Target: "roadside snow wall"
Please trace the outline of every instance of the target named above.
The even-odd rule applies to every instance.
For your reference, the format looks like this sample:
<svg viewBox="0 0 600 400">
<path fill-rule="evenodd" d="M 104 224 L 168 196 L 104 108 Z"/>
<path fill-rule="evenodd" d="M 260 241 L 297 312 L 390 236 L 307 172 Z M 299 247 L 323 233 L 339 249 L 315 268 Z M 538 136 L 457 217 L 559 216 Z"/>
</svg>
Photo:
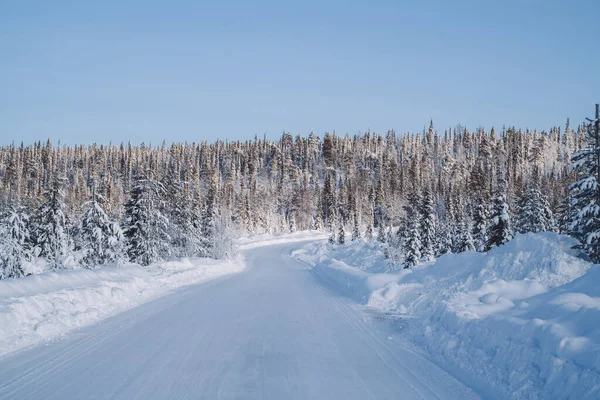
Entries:
<svg viewBox="0 0 600 400">
<path fill-rule="evenodd" d="M 405 315 L 408 322 L 400 333 L 430 354 L 444 368 L 459 372 L 462 378 L 478 380 L 514 399 L 570 398 L 575 399 L 600 399 L 600 268 L 579 258 L 571 248 L 574 243 L 571 238 L 551 233 L 518 235 L 512 242 L 486 253 L 466 253 L 444 255 L 434 262 L 408 270 L 383 272 L 387 266 L 380 256 L 376 262 L 377 245 L 354 241 L 348 247 L 312 244 L 294 253 L 295 257 L 314 267 L 313 272 L 327 284 L 377 311 Z"/>
</svg>

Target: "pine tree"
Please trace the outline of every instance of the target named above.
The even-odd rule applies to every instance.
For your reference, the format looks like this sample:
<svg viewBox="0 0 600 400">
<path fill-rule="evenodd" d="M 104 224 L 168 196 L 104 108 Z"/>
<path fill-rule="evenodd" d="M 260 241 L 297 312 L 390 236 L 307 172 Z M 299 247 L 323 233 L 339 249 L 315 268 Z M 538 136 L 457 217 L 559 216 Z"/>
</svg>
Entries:
<svg viewBox="0 0 600 400">
<path fill-rule="evenodd" d="M 361 235 L 359 227 L 359 221 L 358 214 L 355 210 L 353 216 L 353 229 L 351 239 L 353 241 L 359 240 L 361 239 Z"/>
<path fill-rule="evenodd" d="M 72 244 L 68 230 L 64 199 L 64 188 L 66 184 L 66 179 L 55 175 L 50 188 L 44 194 L 45 201 L 40 208 L 37 217 L 38 222 L 37 229 L 37 235 L 35 239 L 35 252 L 38 256 L 46 259 L 52 269 L 65 268 L 64 264 L 72 248 Z"/>
<path fill-rule="evenodd" d="M 365 239 L 369 242 L 371 242 L 373 239 L 373 226 L 372 221 L 369 221 L 365 233 Z"/>
<path fill-rule="evenodd" d="M 202 219 L 202 246 L 203 250 L 201 255 L 204 257 L 217 258 L 218 256 L 218 244 L 217 242 L 219 238 L 219 215 L 217 207 L 216 190 L 212 184 L 208 192 Z"/>
<path fill-rule="evenodd" d="M 450 221 L 444 220 L 439 223 L 436 231 L 435 244 L 435 256 L 438 257 L 452 252 L 453 244 L 453 237 L 455 237 L 457 233 Z"/>
<path fill-rule="evenodd" d="M 518 231 L 522 233 L 534 232 L 532 233 L 551 231 L 555 231 L 555 224 L 553 214 L 548 203 L 547 197 L 543 195 L 537 187 L 531 186 L 524 194 L 519 203 L 519 208 Z"/>
<path fill-rule="evenodd" d="M 387 242 L 387 238 L 385 226 L 383 222 L 380 222 L 378 226 L 377 240 L 381 243 L 384 244 Z"/>
<path fill-rule="evenodd" d="M 579 248 L 583 250 L 595 262 L 600 261 L 600 144 L 600 118 L 599 105 L 596 103 L 596 116 L 585 129 L 586 135 L 585 139 L 587 146 L 573 155 L 571 161 L 573 167 L 576 171 L 578 180 L 569 187 L 572 197 L 572 215 L 571 232 L 580 242 Z"/>
<path fill-rule="evenodd" d="M 122 263 L 125 258 L 125 249 L 124 236 L 119 224 L 111 220 L 97 201 L 94 189 L 91 201 L 87 204 L 87 208 L 84 213 L 75 239 L 76 249 L 80 254 L 80 260 L 82 265 L 89 268 L 99 265 L 110 264 L 117 264 Z"/>
<path fill-rule="evenodd" d="M 504 194 L 498 193 L 492 200 L 490 217 L 488 223 L 487 235 L 488 239 L 485 244 L 485 251 L 489 251 L 494 247 L 502 245 L 513 239 L 513 233 L 511 225 L 509 209 L 508 203 L 506 202 Z"/>
<path fill-rule="evenodd" d="M 11 206 L 8 210 L 0 215 L 0 279 L 7 278 L 18 278 L 24 276 L 25 272 L 23 268 L 23 263 L 30 260 L 31 256 L 30 242 L 30 235 L 28 227 L 28 217 L 21 207 Z"/>
<path fill-rule="evenodd" d="M 475 251 L 475 246 L 470 227 L 463 220 L 461 227 L 459 237 L 457 243 L 457 250 L 456 248 L 457 253 L 470 251 Z"/>
<path fill-rule="evenodd" d="M 428 187 L 425 191 L 421 204 L 419 212 L 420 216 L 420 221 L 419 226 L 420 230 L 419 234 L 421 242 L 421 248 L 420 250 L 423 260 L 428 261 L 434 259 L 435 253 L 436 227 L 437 229 L 435 203 L 431 192 Z"/>
<path fill-rule="evenodd" d="M 485 245 L 488 240 L 488 233 L 487 226 L 489 213 L 483 202 L 482 198 L 476 198 L 473 213 L 473 217 L 472 236 L 475 248 L 476 251 L 481 252 L 485 251 Z"/>
<path fill-rule="evenodd" d="M 127 254 L 131 262 L 138 263 L 143 266 L 165 259 L 170 253 L 169 243 L 171 238 L 168 233 L 169 225 L 168 219 L 162 214 L 161 209 L 163 208 L 161 199 L 164 194 L 164 188 L 161 183 L 151 178 L 151 173 L 141 174 L 136 177 L 134 186 L 131 191 L 131 198 L 125 203 L 125 227 L 123 232 L 127 242 Z"/>
<path fill-rule="evenodd" d="M 321 196 L 319 195 L 316 209 L 314 213 L 313 222 L 313 229 L 318 231 L 322 231 L 323 229 L 323 222 L 322 215 L 323 205 L 321 200 Z"/>
<path fill-rule="evenodd" d="M 331 244 L 335 244 L 336 242 L 336 238 L 335 231 L 333 230 L 331 230 L 328 239 L 328 243 Z"/>
<path fill-rule="evenodd" d="M 342 244 L 341 245 L 345 244 L 345 239 L 346 233 L 345 235 L 344 225 L 341 220 L 341 218 L 340 218 L 338 230 L 338 235 L 337 240 L 338 244 Z"/>
<path fill-rule="evenodd" d="M 414 205 L 409 205 L 407 211 L 407 219 L 408 223 L 406 237 L 403 250 L 404 252 L 404 268 L 410 268 L 414 266 L 418 263 L 422 256 L 420 249 L 422 248 L 420 233 L 421 230 L 420 225 L 420 216 Z"/>
<path fill-rule="evenodd" d="M 180 181 L 179 170 L 177 166 L 178 162 L 174 162 L 175 166 L 170 166 L 168 171 L 161 183 L 163 187 L 162 194 L 158 193 L 161 200 L 159 211 L 168 219 L 168 235 L 170 238 L 170 250 L 173 255 L 180 256 L 188 256 L 189 244 L 188 246 L 189 228 L 189 222 L 191 218 L 191 207 L 192 203 L 184 183 Z"/>
<path fill-rule="evenodd" d="M 191 256 L 206 256 L 206 252 L 204 247 L 203 228 L 203 211 L 201 205 L 201 200 L 199 196 L 199 192 L 195 190 L 191 200 L 189 218 L 186 222 L 185 228 L 187 252 L 186 253 Z"/>
<path fill-rule="evenodd" d="M 558 217 L 556 223 L 558 232 L 562 234 L 571 234 L 571 219 L 572 213 L 571 200 L 571 196 L 567 195 L 560 203 L 557 210 L 558 212 Z"/>
</svg>

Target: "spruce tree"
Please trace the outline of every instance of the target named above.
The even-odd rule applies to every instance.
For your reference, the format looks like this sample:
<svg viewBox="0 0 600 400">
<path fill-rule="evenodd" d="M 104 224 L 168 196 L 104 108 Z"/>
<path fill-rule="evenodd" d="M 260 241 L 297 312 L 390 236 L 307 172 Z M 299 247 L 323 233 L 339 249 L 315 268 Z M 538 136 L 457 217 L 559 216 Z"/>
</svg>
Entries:
<svg viewBox="0 0 600 400">
<path fill-rule="evenodd" d="M 557 208 L 558 216 L 556 223 L 556 227 L 559 233 L 564 234 L 571 234 L 571 218 L 572 214 L 571 201 L 571 196 L 567 195 L 560 203 Z"/>
<path fill-rule="evenodd" d="M 594 120 L 590 120 L 590 124 L 585 127 L 585 141 L 586 147 L 574 154 L 571 160 L 572 166 L 576 171 L 578 180 L 569 187 L 572 198 L 571 232 L 581 243 L 577 247 L 581 249 L 595 262 L 600 261 L 600 137 L 600 118 L 599 105 L 596 103 L 596 114 Z"/>
<path fill-rule="evenodd" d="M 44 192 L 45 202 L 41 205 L 37 218 L 37 234 L 35 238 L 35 252 L 37 256 L 45 258 L 52 269 L 65 268 L 64 262 L 72 249 L 72 244 L 68 229 L 64 198 L 65 197 L 64 188 L 67 182 L 66 178 L 55 175 L 50 188 Z"/>
<path fill-rule="evenodd" d="M 371 242 L 373 239 L 373 233 L 374 235 L 373 229 L 373 225 L 371 220 L 369 220 L 365 233 L 365 239 L 369 242 Z"/>
<path fill-rule="evenodd" d="M 495 247 L 505 244 L 513 238 L 513 232 L 510 219 L 509 206 L 503 193 L 498 193 L 492 200 L 490 217 L 488 222 L 487 235 L 488 239 L 485 244 L 485 251 L 488 251 Z"/>
<path fill-rule="evenodd" d="M 404 256 L 404 268 L 410 268 L 414 266 L 418 263 L 422 256 L 420 249 L 422 248 L 420 233 L 420 217 L 418 212 L 414 206 L 409 206 L 407 213 L 407 219 L 408 223 L 406 237 L 403 248 Z"/>
<path fill-rule="evenodd" d="M 473 211 L 473 217 L 472 234 L 473 242 L 475 247 L 475 251 L 481 252 L 485 251 L 485 247 L 488 240 L 488 232 L 487 228 L 488 218 L 489 215 L 488 210 L 483 203 L 483 199 L 480 197 L 475 198 L 475 203 Z"/>
<path fill-rule="evenodd" d="M 537 187 L 532 186 L 525 192 L 520 201 L 519 206 L 518 231 L 522 233 L 534 232 L 532 233 L 551 231 L 555 231 L 555 224 L 553 214 L 548 203 L 547 197 L 543 195 Z"/>
<path fill-rule="evenodd" d="M 322 231 L 323 229 L 323 220 L 322 216 L 323 210 L 323 204 L 321 200 L 321 197 L 318 193 L 318 198 L 316 210 L 315 210 L 313 218 L 313 229 L 318 231 Z"/>
<path fill-rule="evenodd" d="M 471 234 L 471 229 L 468 224 L 463 221 L 461 225 L 459 236 L 457 241 L 457 245 L 456 252 L 461 253 L 459 252 L 475 251 L 475 246 L 473 238 Z"/>
<path fill-rule="evenodd" d="M 381 221 L 380 220 L 378 227 L 377 239 L 380 243 L 384 244 L 387 242 L 387 238 L 385 226 L 383 222 Z"/>
<path fill-rule="evenodd" d="M 338 225 L 338 231 L 337 242 L 342 245 L 345 244 L 345 239 L 346 233 L 345 235 L 344 225 L 341 219 L 340 217 Z"/>
<path fill-rule="evenodd" d="M 357 211 L 355 210 L 353 214 L 353 229 L 351 239 L 353 241 L 359 240 L 361 239 L 361 235 L 359 227 L 359 220 Z"/>
<path fill-rule="evenodd" d="M 420 230 L 419 234 L 421 243 L 421 248 L 420 250 L 423 260 L 429 261 L 435 258 L 436 230 L 437 226 L 435 205 L 433 196 L 429 188 L 427 188 L 422 199 L 419 210 L 420 218 L 419 228 Z"/>
<path fill-rule="evenodd" d="M 75 240 L 76 249 L 79 253 L 81 265 L 90 268 L 99 265 L 121 263 L 125 258 L 125 242 L 123 233 L 118 223 L 111 221 L 110 219 L 98 202 L 95 193 L 95 189 L 93 189 L 92 199 L 86 206 Z"/>
<path fill-rule="evenodd" d="M 125 205 L 125 227 L 123 232 L 127 242 L 127 254 L 130 261 L 145 266 L 164 259 L 170 254 L 169 244 L 171 239 L 168 233 L 169 227 L 169 221 L 162 213 L 163 206 L 161 198 L 164 194 L 164 188 L 161 183 L 152 179 L 150 171 L 149 173 L 136 175 L 135 183 L 131 191 L 131 196 Z"/>
<path fill-rule="evenodd" d="M 11 206 L 9 209 L 0 215 L 0 279 L 7 278 L 18 278 L 24 276 L 25 272 L 23 268 L 23 263 L 30 260 L 31 256 L 30 239 L 30 235 L 28 227 L 28 216 L 21 207 Z"/>
</svg>

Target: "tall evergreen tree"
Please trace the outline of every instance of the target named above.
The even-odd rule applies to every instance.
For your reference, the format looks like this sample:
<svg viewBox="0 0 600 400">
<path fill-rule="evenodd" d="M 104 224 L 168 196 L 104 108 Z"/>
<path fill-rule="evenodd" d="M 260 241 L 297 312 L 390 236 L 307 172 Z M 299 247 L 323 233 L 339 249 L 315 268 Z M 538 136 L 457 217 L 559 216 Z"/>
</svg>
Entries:
<svg viewBox="0 0 600 400">
<path fill-rule="evenodd" d="M 125 258 L 125 242 L 123 233 L 118 223 L 111 221 L 110 219 L 98 202 L 94 191 L 91 201 L 87 205 L 87 207 L 82 217 L 81 223 L 76 235 L 75 244 L 80 256 L 80 261 L 82 265 L 89 268 L 98 265 L 121 263 Z"/>
<path fill-rule="evenodd" d="M 518 231 L 521 233 L 555 231 L 555 224 L 553 214 L 548 203 L 547 197 L 543 195 L 537 187 L 532 186 L 525 192 L 520 201 L 519 208 Z"/>
<path fill-rule="evenodd" d="M 162 184 L 152 178 L 152 173 L 136 175 L 135 183 L 131 191 L 131 197 L 125 205 L 125 227 L 123 232 L 127 242 L 127 254 L 130 261 L 145 266 L 166 258 L 170 252 L 169 221 L 160 210 L 164 208 L 161 199 L 164 194 L 164 188 Z"/>
<path fill-rule="evenodd" d="M 485 244 L 485 251 L 489 251 L 494 247 L 502 245 L 513 239 L 513 232 L 510 219 L 509 206 L 503 193 L 498 193 L 492 200 L 490 217 L 488 222 L 487 235 L 488 239 Z"/>
<path fill-rule="evenodd" d="M 353 227 L 351 239 L 353 241 L 359 240 L 361 239 L 361 235 L 359 225 L 359 221 L 358 214 L 356 210 L 354 210 L 353 215 Z"/>
<path fill-rule="evenodd" d="M 420 231 L 419 233 L 421 242 L 421 248 L 420 250 L 422 258 L 426 261 L 432 260 L 435 256 L 436 230 L 437 226 L 435 204 L 433 196 L 429 188 L 426 188 L 425 192 L 421 201 L 419 212 L 420 216 L 420 221 L 419 225 Z"/>
<path fill-rule="evenodd" d="M 24 212 L 21 207 L 11 206 L 8 210 L 0 215 L 0 279 L 7 278 L 18 278 L 24 276 L 25 272 L 23 268 L 23 263 L 30 260 L 31 256 L 30 239 L 30 235 L 28 227 L 28 216 Z"/>
<path fill-rule="evenodd" d="M 345 244 L 345 239 L 346 233 L 345 235 L 344 225 L 341 218 L 339 218 L 338 225 L 338 231 L 337 242 L 342 245 Z"/>
<path fill-rule="evenodd" d="M 463 220 L 462 224 L 457 242 L 457 247 L 456 251 L 459 253 L 461 252 L 474 251 L 476 250 L 473 238 L 471 234 L 471 230 L 467 223 L 466 224 Z"/>
<path fill-rule="evenodd" d="M 485 245 L 488 240 L 488 232 L 487 228 L 488 218 L 488 210 L 483 203 L 483 200 L 479 197 L 475 199 L 475 204 L 473 212 L 473 218 L 472 235 L 474 243 L 475 250 L 480 252 L 485 251 Z"/>
<path fill-rule="evenodd" d="M 404 268 L 410 268 L 416 265 L 422 257 L 421 250 L 422 246 L 420 232 L 421 231 L 420 224 L 421 219 L 416 204 L 409 204 L 407 207 L 407 221 L 408 221 L 406 237 L 403 244 L 404 258 Z"/>
<path fill-rule="evenodd" d="M 67 182 L 66 178 L 55 175 L 52 181 L 51 187 L 44 193 L 45 200 L 39 210 L 37 217 L 37 234 L 35 238 L 35 254 L 46 259 L 52 269 L 65 268 L 64 262 L 72 249 L 72 242 L 68 230 L 65 201 L 64 200 L 65 194 L 64 189 Z"/>
<path fill-rule="evenodd" d="M 600 261 L 600 120 L 599 105 L 596 105 L 596 118 L 586 126 L 585 148 L 573 155 L 571 162 L 577 174 L 577 181 L 569 187 L 572 197 L 571 233 L 580 241 L 579 248 L 586 252 L 592 260 L 596 262 Z"/>
</svg>

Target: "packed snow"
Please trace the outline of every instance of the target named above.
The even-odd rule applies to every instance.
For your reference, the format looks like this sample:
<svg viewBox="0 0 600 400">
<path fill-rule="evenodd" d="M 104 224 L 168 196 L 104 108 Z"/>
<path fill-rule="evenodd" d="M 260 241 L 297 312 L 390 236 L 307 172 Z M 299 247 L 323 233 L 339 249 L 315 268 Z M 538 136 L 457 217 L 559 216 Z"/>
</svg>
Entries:
<svg viewBox="0 0 600 400">
<path fill-rule="evenodd" d="M 484 253 L 469 252 L 445 255 L 433 262 L 423 263 L 412 269 L 391 271 L 378 244 L 357 241 L 343 247 L 313 243 L 294 253 L 295 257 L 313 267 L 313 273 L 322 281 L 367 307 L 385 316 L 399 318 L 406 322 L 397 330 L 397 334 L 423 349 L 444 368 L 451 370 L 476 386 L 492 387 L 505 397 L 519 399 L 563 398 L 590 399 L 600 397 L 600 271 L 597 266 L 584 260 L 571 248 L 576 242 L 570 237 L 549 233 L 519 235 L 505 245 Z"/>
</svg>

